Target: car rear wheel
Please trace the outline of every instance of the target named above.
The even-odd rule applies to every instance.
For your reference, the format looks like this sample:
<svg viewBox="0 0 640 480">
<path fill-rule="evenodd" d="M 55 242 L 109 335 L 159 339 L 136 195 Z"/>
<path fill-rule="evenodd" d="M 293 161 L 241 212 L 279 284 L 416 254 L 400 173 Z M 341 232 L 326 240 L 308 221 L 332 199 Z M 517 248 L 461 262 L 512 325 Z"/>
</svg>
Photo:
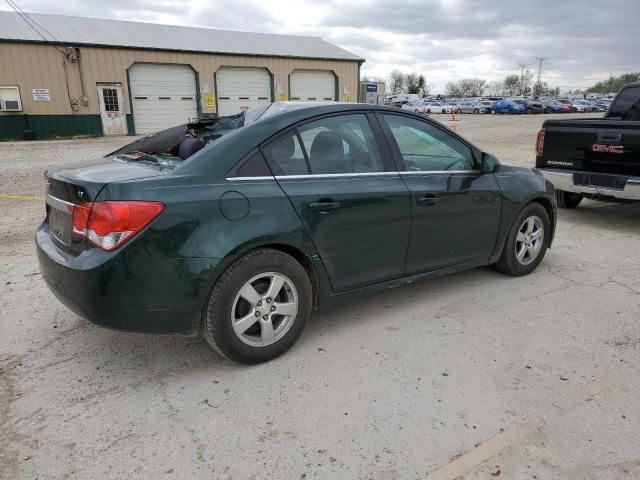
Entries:
<svg viewBox="0 0 640 480">
<path fill-rule="evenodd" d="M 556 190 L 555 193 L 558 207 L 562 208 L 571 209 L 576 208 L 581 202 L 583 198 L 583 194 L 570 192 L 560 190 Z"/>
<path fill-rule="evenodd" d="M 531 273 L 540 263 L 544 257 L 549 244 L 551 229 L 549 216 L 545 208 L 536 201 L 526 206 L 518 216 L 512 227 L 504 245 L 502 254 L 496 265 L 497 269 L 503 273 L 514 276 L 521 276 Z"/>
<path fill-rule="evenodd" d="M 442 112 L 440 113 L 445 114 L 446 113 L 446 109 L 442 109 Z"/>
<path fill-rule="evenodd" d="M 280 251 L 271 249 L 261 249 L 247 253 L 234 262 L 221 276 L 214 286 L 207 305 L 202 327 L 203 335 L 210 346 L 225 357 L 238 362 L 252 364 L 268 361 L 280 355 L 290 348 L 300 336 L 311 313 L 313 292 L 310 280 L 304 268 L 292 257 Z"/>
</svg>

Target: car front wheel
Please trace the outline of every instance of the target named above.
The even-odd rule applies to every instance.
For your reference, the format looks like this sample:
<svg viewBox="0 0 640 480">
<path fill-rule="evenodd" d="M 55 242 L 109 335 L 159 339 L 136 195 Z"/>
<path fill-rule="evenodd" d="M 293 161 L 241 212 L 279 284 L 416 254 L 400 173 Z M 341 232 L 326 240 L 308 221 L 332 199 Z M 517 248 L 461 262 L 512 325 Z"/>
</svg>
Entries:
<svg viewBox="0 0 640 480">
<path fill-rule="evenodd" d="M 207 305 L 202 327 L 203 335 L 210 346 L 225 357 L 238 362 L 252 364 L 268 361 L 282 354 L 296 342 L 312 312 L 313 294 L 311 283 L 306 271 L 294 258 L 280 251 L 271 249 L 259 249 L 245 254 L 228 267 L 215 284 Z"/>
<path fill-rule="evenodd" d="M 555 193 L 558 207 L 562 208 L 571 209 L 576 208 L 581 202 L 583 198 L 583 194 L 570 192 L 560 190 L 556 190 Z"/>
<path fill-rule="evenodd" d="M 495 267 L 500 271 L 511 276 L 522 276 L 530 273 L 535 270 L 542 260 L 549 245 L 551 226 L 549 215 L 544 207 L 540 203 L 534 202 L 526 206 L 518 216 L 511 229 L 504 245 L 502 254 Z"/>
</svg>

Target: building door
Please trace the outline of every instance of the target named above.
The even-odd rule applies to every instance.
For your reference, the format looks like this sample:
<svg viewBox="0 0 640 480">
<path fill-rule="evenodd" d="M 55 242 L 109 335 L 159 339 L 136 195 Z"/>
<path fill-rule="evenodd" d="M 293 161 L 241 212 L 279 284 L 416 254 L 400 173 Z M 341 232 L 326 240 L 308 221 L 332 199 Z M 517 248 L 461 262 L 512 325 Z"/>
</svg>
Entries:
<svg viewBox="0 0 640 480">
<path fill-rule="evenodd" d="M 183 124 L 197 117 L 196 82 L 194 71 L 190 67 L 182 65 L 136 64 L 129 69 L 129 74 L 135 129 L 137 134 L 153 133 L 171 127 Z"/>
<path fill-rule="evenodd" d="M 103 131 L 104 135 L 122 135 L 127 133 L 126 116 L 124 109 L 124 103 L 122 91 L 122 85 L 118 84 L 99 84 L 97 87 Z"/>
<path fill-rule="evenodd" d="M 297 70 L 290 73 L 290 100 L 309 101 L 333 101 L 337 100 L 336 95 L 336 77 L 334 73 L 330 71 Z"/>
<path fill-rule="evenodd" d="M 215 79 L 216 91 L 218 99 L 218 113 L 220 116 L 233 115 L 239 113 L 244 110 L 267 104 L 271 101 L 271 77 L 268 71 L 264 69 L 250 68 L 222 68 L 215 73 Z"/>
</svg>

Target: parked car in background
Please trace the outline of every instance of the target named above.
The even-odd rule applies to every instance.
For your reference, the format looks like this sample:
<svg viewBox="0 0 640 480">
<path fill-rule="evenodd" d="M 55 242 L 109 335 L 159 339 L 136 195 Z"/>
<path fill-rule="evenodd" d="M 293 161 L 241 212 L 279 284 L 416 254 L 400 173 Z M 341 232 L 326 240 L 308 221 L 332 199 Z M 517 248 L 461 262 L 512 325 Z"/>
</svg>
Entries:
<svg viewBox="0 0 640 480">
<path fill-rule="evenodd" d="M 442 102 L 433 102 L 426 104 L 426 113 L 452 113 L 452 108 L 449 104 Z"/>
<path fill-rule="evenodd" d="M 605 107 L 598 103 L 597 102 L 588 100 L 587 102 L 592 106 L 592 111 L 595 112 L 604 112 L 609 108 L 607 107 L 609 106 Z"/>
<path fill-rule="evenodd" d="M 562 104 L 553 100 L 546 100 L 541 102 L 544 109 L 544 113 L 565 113 L 571 111 L 570 107 L 566 107 Z"/>
<path fill-rule="evenodd" d="M 462 110 L 460 104 L 463 102 L 457 101 L 455 102 L 449 102 L 449 104 L 451 107 L 453 112 L 457 114 L 462 113 Z"/>
<path fill-rule="evenodd" d="M 527 114 L 539 114 L 544 113 L 544 106 L 538 101 L 533 100 L 524 98 L 526 99 L 514 99 L 513 101 L 518 104 L 524 107 L 524 112 Z"/>
<path fill-rule="evenodd" d="M 495 102 L 494 100 L 483 100 L 478 103 L 482 104 L 485 108 L 485 113 L 492 113 L 492 112 Z"/>
<path fill-rule="evenodd" d="M 411 112 L 376 105 L 277 103 L 231 116 L 203 119 L 148 136 L 92 162 L 50 168 L 47 172 L 46 218 L 35 232 L 41 277 L 69 309 L 97 324 L 121 330 L 162 334 L 203 335 L 208 344 L 226 357 L 245 364 L 268 361 L 287 351 L 299 338 L 312 312 L 418 280 L 490 264 L 509 276 L 527 275 L 537 268 L 553 240 L 557 215 L 553 187 L 540 173 L 524 167 L 507 166 L 437 122 Z"/>
<path fill-rule="evenodd" d="M 476 114 L 487 113 L 489 109 L 487 106 L 480 102 L 476 101 L 462 101 L 459 105 L 460 113 L 465 113 Z"/>
<path fill-rule="evenodd" d="M 417 102 L 411 102 L 404 104 L 401 108 L 405 110 L 409 110 L 418 113 L 426 114 L 427 112 L 426 104 L 425 103 L 420 101 L 415 101 Z"/>
<path fill-rule="evenodd" d="M 581 106 L 584 110 L 584 112 L 592 112 L 597 111 L 597 106 L 596 108 L 593 104 L 586 100 L 576 99 L 575 99 L 571 101 L 574 105 L 579 107 Z"/>
<path fill-rule="evenodd" d="M 511 100 L 507 99 L 502 99 L 497 101 L 496 101 L 493 107 L 492 112 L 498 114 L 523 114 L 525 111 L 525 107 Z"/>
<path fill-rule="evenodd" d="M 570 106 L 572 112 L 577 113 L 583 113 L 587 111 L 588 111 L 585 107 L 584 105 L 579 104 L 576 100 L 562 99 L 558 99 L 558 101 L 566 105 Z"/>
</svg>

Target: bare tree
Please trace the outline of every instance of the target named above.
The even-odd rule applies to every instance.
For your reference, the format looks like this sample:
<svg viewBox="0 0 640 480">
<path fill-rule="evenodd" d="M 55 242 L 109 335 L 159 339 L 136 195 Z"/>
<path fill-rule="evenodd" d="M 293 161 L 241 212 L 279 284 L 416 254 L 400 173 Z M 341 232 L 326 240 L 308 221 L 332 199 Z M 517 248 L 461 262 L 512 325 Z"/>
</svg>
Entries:
<svg viewBox="0 0 640 480">
<path fill-rule="evenodd" d="M 405 75 L 395 68 L 390 74 L 387 83 L 388 91 L 392 94 L 397 94 L 405 92 Z"/>
<path fill-rule="evenodd" d="M 460 81 L 450 81 L 445 84 L 445 91 L 448 96 L 457 97 L 464 97 L 464 92 L 463 87 Z"/>
<path fill-rule="evenodd" d="M 445 86 L 447 95 L 457 97 L 477 97 L 482 95 L 486 87 L 486 80 L 475 78 L 463 78 L 463 79 L 448 82 Z"/>
<path fill-rule="evenodd" d="M 500 81 L 496 80 L 497 81 L 492 81 L 487 83 L 485 91 L 485 95 L 497 97 L 504 95 L 505 87 L 504 81 Z"/>
<path fill-rule="evenodd" d="M 463 96 L 470 97 L 477 97 L 482 96 L 486 87 L 486 80 L 481 79 L 477 78 L 465 78 L 459 81 L 463 92 Z"/>
</svg>

